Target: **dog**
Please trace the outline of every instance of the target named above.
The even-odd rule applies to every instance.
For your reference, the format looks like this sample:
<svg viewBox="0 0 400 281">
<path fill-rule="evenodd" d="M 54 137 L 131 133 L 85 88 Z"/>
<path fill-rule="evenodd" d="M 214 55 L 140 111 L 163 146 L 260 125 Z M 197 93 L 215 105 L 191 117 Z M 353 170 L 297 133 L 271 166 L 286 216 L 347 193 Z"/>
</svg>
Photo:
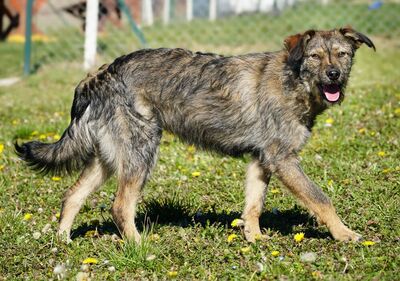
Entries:
<svg viewBox="0 0 400 281">
<path fill-rule="evenodd" d="M 373 42 L 365 35 L 349 27 L 325 31 L 310 30 L 286 38 L 283 49 L 279 51 L 233 56 L 223 56 L 210 53 L 193 52 L 182 49 L 144 49 L 119 57 L 111 64 L 102 66 L 96 73 L 87 76 L 76 88 L 71 113 L 71 122 L 59 141 L 50 144 L 34 141 L 15 145 L 16 153 L 31 167 L 44 173 L 50 172 L 57 173 L 83 170 L 78 180 L 65 194 L 62 205 L 58 234 L 69 236 L 74 219 L 88 195 L 95 191 L 113 174 L 117 173 L 118 187 L 112 209 L 113 219 L 122 237 L 139 242 L 141 238 L 134 221 L 136 206 L 141 192 L 155 163 L 163 130 L 173 133 L 185 142 L 206 150 L 236 156 L 248 153 L 254 158 L 247 168 L 245 195 L 245 205 L 242 217 L 245 238 L 252 243 L 261 236 L 259 221 L 270 176 L 274 174 L 321 223 L 326 225 L 334 239 L 342 241 L 357 241 L 362 237 L 344 225 L 338 216 L 329 198 L 304 173 L 299 164 L 298 154 L 310 136 L 316 116 L 334 105 L 342 103 L 356 50 L 364 43 L 375 50 Z"/>
</svg>

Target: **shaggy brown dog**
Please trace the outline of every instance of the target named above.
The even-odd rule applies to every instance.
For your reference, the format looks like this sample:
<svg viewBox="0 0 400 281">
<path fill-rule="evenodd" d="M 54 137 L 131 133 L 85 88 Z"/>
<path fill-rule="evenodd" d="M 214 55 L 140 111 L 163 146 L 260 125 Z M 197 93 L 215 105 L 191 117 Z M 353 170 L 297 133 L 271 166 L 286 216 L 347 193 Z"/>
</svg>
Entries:
<svg viewBox="0 0 400 281">
<path fill-rule="evenodd" d="M 141 50 L 116 59 L 112 64 L 101 67 L 97 73 L 90 75 L 80 83 L 76 89 L 71 112 L 71 123 L 58 142 L 51 144 L 31 142 L 15 146 L 19 156 L 31 166 L 44 172 L 57 172 L 83 169 L 80 178 L 66 193 L 63 201 L 59 232 L 69 235 L 74 218 L 89 194 L 99 188 L 110 175 L 117 173 L 119 185 L 112 210 L 114 220 L 123 237 L 140 240 L 134 221 L 136 205 L 141 191 L 155 163 L 162 130 L 172 132 L 186 142 L 205 149 L 235 156 L 250 152 L 254 159 L 248 169 L 246 183 L 246 201 L 243 214 L 245 239 L 252 241 L 261 236 L 259 218 L 262 211 L 267 184 L 273 172 L 286 186 L 317 218 L 319 222 L 326 224 L 334 238 L 338 240 L 357 240 L 361 237 L 342 223 L 328 197 L 302 172 L 297 155 L 309 137 L 316 116 L 332 105 L 342 102 L 355 51 L 363 43 L 375 49 L 371 39 L 349 27 L 327 31 L 317 31 L 311 30 L 286 38 L 284 49 L 280 51 L 227 57 L 213 54 L 195 53 L 181 49 Z"/>
</svg>

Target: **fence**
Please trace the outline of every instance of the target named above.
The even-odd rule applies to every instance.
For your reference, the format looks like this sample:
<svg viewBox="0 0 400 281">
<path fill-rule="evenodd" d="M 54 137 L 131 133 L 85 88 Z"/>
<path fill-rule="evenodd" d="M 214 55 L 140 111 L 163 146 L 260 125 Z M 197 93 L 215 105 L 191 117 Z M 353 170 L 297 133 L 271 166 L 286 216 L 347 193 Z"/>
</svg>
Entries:
<svg viewBox="0 0 400 281">
<path fill-rule="evenodd" d="M 229 54 L 279 49 L 285 36 L 312 28 L 325 29 L 348 25 L 375 38 L 383 38 L 382 43 L 400 38 L 400 1 L 365 1 L 359 0 L 335 1 L 323 0 L 319 1 L 293 0 L 123 0 L 100 0 L 99 15 L 99 31 L 97 45 L 97 64 L 111 60 L 120 55 L 145 47 L 178 47 Z M 48 0 L 41 10 L 34 17 L 34 24 L 43 35 L 41 40 L 33 41 L 33 62 L 36 68 L 45 63 L 57 61 L 83 61 L 85 1 Z"/>
</svg>

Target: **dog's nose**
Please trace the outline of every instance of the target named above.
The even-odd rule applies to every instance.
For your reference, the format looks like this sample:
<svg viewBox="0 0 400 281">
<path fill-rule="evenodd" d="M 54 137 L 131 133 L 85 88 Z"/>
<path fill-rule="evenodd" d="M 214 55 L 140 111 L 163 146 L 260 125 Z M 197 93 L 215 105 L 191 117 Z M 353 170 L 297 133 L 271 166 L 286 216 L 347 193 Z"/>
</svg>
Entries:
<svg viewBox="0 0 400 281">
<path fill-rule="evenodd" d="M 330 69 L 326 71 L 326 73 L 329 79 L 332 80 L 337 80 L 340 76 L 340 71 L 337 69 Z"/>
</svg>

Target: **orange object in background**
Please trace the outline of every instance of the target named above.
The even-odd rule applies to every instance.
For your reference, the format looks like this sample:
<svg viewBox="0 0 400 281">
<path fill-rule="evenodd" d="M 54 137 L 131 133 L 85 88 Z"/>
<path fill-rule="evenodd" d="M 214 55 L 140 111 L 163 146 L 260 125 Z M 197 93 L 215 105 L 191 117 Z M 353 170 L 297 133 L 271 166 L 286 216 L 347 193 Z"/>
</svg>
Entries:
<svg viewBox="0 0 400 281">
<path fill-rule="evenodd" d="M 27 0 L 6 0 L 5 3 L 6 7 L 10 7 L 10 9 L 19 15 L 19 23 L 17 27 L 11 31 L 11 33 L 6 40 L 13 42 L 18 42 L 23 43 L 25 40 L 26 15 L 26 10 Z M 48 37 L 42 33 L 32 21 L 32 39 L 35 41 L 48 41 Z M 48 0 L 36 0 L 33 2 L 32 19 L 38 13 L 43 6 Z"/>
<path fill-rule="evenodd" d="M 0 0 L 0 40 L 6 40 L 10 42 L 23 43 L 25 42 L 26 13 L 26 8 L 28 0 Z M 99 29 L 100 33 L 104 29 L 104 25 L 107 20 L 115 26 L 119 28 L 122 26 L 121 17 L 121 12 L 117 0 L 99 0 Z M 86 9 L 86 0 L 81 0 L 79 1 L 70 1 L 75 4 L 70 4 L 62 9 L 80 20 L 84 29 Z M 141 0 L 125 0 L 126 5 L 130 11 L 136 23 L 140 24 L 141 18 Z M 47 36 L 36 26 L 34 20 L 32 23 L 32 40 L 36 41 L 48 42 L 52 40 Z M 34 19 L 41 9 L 47 4 L 48 0 L 34 0 L 33 3 L 32 18 Z M 2 19 L 5 15 L 8 19 L 9 25 L 3 32 L 2 27 Z"/>
</svg>

